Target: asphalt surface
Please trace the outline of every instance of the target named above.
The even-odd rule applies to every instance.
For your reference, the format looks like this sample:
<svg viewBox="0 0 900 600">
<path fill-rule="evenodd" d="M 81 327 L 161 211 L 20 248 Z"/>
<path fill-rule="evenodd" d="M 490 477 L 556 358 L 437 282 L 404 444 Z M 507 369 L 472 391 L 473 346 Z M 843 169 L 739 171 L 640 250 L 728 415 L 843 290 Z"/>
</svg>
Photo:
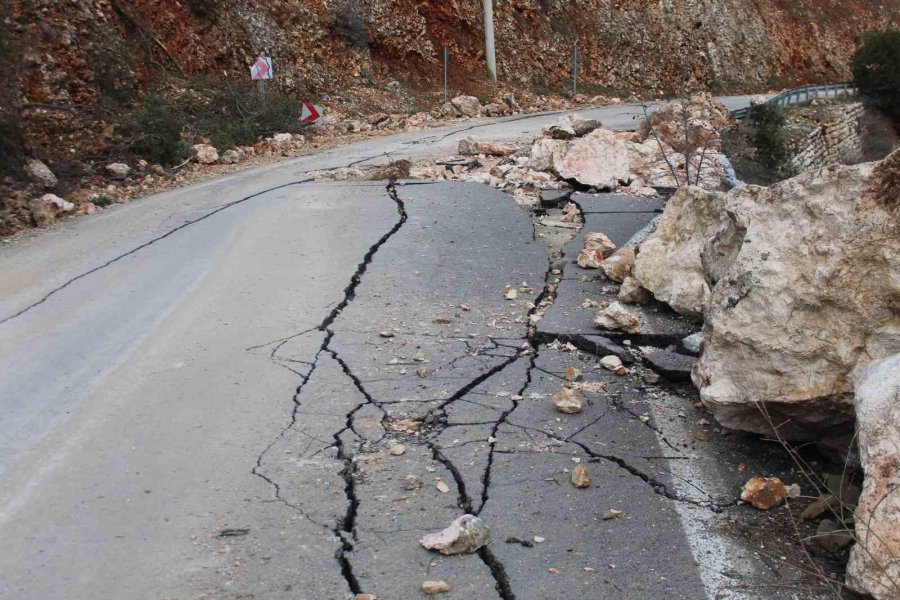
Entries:
<svg viewBox="0 0 900 600">
<path fill-rule="evenodd" d="M 489 599 L 706 597 L 711 589 L 681 509 L 687 501 L 672 476 L 657 429 L 636 417 L 646 409 L 640 382 L 598 369 L 592 358 L 553 350 L 528 332 L 529 313 L 545 295 L 551 264 L 535 238 L 531 217 L 501 192 L 472 184 L 325 183 L 309 181 L 305 172 L 394 157 L 451 153 L 461 136 L 508 140 L 535 135 L 559 114 L 463 125 L 373 140 L 145 198 L 59 227 L 2 250 L 0 273 L 0 539 L 0 597 L 21 599 L 220 598 L 344 599 L 362 591 L 386 599 L 420 597 L 424 579 L 444 579 L 453 587 L 448 597 Z M 417 540 L 466 512 L 480 515 L 492 528 L 492 544 L 477 554 L 447 557 L 425 551 Z M 578 366 L 596 386 L 582 415 L 560 415 L 549 400 L 567 366 Z M 627 240 L 653 211 L 619 211 L 609 235 Z M 628 128 L 634 106 L 587 111 L 612 127 Z M 593 485 L 581 491 L 567 481 L 575 462 L 588 465 Z M 574 288 L 557 298 L 571 304 L 584 292 Z M 713 502 L 707 497 L 689 499 L 702 512 Z M 400 457 L 387 453 L 398 442 L 407 448 Z M 621 517 L 601 519 L 609 508 L 622 510 Z M 507 285 L 518 291 L 514 300 L 504 297 Z M 548 324 L 545 335 L 566 333 Z"/>
</svg>

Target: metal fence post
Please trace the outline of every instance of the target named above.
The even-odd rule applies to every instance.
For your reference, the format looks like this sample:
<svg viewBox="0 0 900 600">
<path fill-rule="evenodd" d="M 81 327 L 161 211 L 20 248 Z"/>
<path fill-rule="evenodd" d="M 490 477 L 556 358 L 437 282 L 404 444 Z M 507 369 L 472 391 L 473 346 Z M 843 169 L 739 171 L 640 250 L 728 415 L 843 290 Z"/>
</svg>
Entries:
<svg viewBox="0 0 900 600">
<path fill-rule="evenodd" d="M 445 104 L 448 100 L 448 71 L 449 51 L 446 45 L 443 50 L 444 64 L 444 77 L 443 81 L 444 87 L 444 98 Z"/>
<path fill-rule="evenodd" d="M 573 64 L 572 68 L 573 90 L 573 101 L 577 95 L 578 66 L 578 61 L 579 57 L 577 43 L 575 43 L 573 47 Z"/>
</svg>

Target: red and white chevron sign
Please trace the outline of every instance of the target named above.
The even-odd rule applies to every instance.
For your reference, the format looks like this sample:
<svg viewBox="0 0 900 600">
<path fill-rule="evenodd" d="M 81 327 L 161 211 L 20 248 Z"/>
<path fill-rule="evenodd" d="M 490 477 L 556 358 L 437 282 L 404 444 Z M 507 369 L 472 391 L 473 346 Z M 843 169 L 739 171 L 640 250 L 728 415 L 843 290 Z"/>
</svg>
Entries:
<svg viewBox="0 0 900 600">
<path fill-rule="evenodd" d="M 300 122 L 306 124 L 313 124 L 319 122 L 323 117 L 323 111 L 321 107 L 313 104 L 304 102 L 302 104 Z"/>
<path fill-rule="evenodd" d="M 251 73 L 251 80 L 264 80 L 273 78 L 273 70 L 271 58 L 266 56 L 260 56 L 250 69 Z"/>
</svg>

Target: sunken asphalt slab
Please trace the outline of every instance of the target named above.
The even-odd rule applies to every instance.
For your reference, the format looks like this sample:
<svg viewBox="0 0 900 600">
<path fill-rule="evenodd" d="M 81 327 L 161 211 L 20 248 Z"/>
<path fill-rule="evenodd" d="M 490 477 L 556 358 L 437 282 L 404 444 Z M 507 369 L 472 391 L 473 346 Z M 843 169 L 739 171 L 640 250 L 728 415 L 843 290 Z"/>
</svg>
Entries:
<svg viewBox="0 0 900 600">
<path fill-rule="evenodd" d="M 538 323 L 537 332 L 541 342 L 556 339 L 569 341 L 586 350 L 592 350 L 597 346 L 606 347 L 603 351 L 608 354 L 620 353 L 608 345 L 630 337 L 622 333 L 599 330 L 592 324 L 598 309 L 584 309 L 581 304 L 587 299 L 610 302 L 616 301 L 619 285 L 605 278 L 600 270 L 581 268 L 576 261 L 585 234 L 592 232 L 603 232 L 619 249 L 661 212 L 665 202 L 658 199 L 641 198 L 612 194 L 575 194 L 570 199 L 581 207 L 585 223 L 579 234 L 564 247 L 564 266 L 558 286 L 556 300 Z M 643 340 L 665 345 L 677 341 L 699 329 L 699 325 L 691 322 L 660 303 L 654 302 L 644 306 L 629 306 L 641 319 L 641 336 Z"/>
</svg>

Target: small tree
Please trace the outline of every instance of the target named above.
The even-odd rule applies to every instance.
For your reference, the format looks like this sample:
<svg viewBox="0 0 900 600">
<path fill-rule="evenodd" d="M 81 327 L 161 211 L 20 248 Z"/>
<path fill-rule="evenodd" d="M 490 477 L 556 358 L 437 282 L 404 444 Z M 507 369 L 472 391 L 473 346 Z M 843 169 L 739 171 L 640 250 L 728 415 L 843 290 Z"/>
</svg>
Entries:
<svg viewBox="0 0 900 600">
<path fill-rule="evenodd" d="M 750 127 L 748 134 L 748 140 L 755 150 L 756 160 L 766 168 L 775 173 L 780 172 L 785 166 L 789 156 L 784 127 L 785 123 L 785 116 L 778 108 L 767 104 L 758 104 L 751 107 L 748 116 L 748 123 Z"/>
<path fill-rule="evenodd" d="M 854 55 L 851 66 L 855 82 L 862 93 L 870 98 L 893 117 L 900 117 L 900 30 L 890 30 L 879 32 L 873 32 L 866 35 L 863 44 Z"/>
</svg>

